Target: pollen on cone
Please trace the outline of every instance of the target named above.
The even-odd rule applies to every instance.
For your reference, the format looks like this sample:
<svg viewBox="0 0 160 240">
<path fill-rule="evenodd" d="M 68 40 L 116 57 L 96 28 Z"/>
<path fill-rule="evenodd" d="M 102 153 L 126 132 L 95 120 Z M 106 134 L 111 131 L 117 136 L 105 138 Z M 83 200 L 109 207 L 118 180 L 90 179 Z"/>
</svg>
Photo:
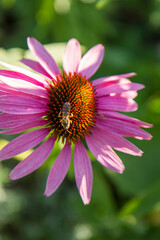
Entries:
<svg viewBox="0 0 160 240">
<path fill-rule="evenodd" d="M 49 110 L 47 113 L 46 118 L 48 122 L 48 126 L 53 130 L 53 134 L 58 136 L 58 138 L 62 137 L 62 141 L 66 140 L 68 142 L 75 142 L 80 140 L 84 138 L 87 133 L 90 133 L 90 129 L 94 126 L 94 120 L 96 112 L 96 97 L 94 89 L 89 81 L 84 77 L 80 74 L 74 73 L 72 76 L 71 73 L 68 75 L 64 74 L 64 77 L 61 73 L 61 77 L 57 76 L 57 81 L 50 85 L 48 90 L 50 97 L 49 104 L 48 102 Z M 63 119 L 63 114 L 62 110 L 67 102 L 70 106 L 67 113 L 68 113 L 66 121 L 68 121 L 69 128 L 66 130 L 61 123 L 62 123 Z"/>
</svg>

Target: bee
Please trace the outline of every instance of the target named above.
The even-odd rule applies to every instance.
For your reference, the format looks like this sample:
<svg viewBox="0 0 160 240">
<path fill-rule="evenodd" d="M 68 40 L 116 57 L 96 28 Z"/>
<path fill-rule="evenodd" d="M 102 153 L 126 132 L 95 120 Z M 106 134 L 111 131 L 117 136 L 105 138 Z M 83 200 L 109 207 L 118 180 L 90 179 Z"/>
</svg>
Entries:
<svg viewBox="0 0 160 240">
<path fill-rule="evenodd" d="M 62 107 L 62 109 L 59 114 L 58 116 L 63 118 L 60 120 L 61 124 L 64 129 L 64 130 L 68 130 L 70 126 L 70 125 L 72 122 L 73 121 L 69 119 L 74 115 L 71 113 L 70 114 L 71 107 L 69 102 L 65 102 Z"/>
</svg>

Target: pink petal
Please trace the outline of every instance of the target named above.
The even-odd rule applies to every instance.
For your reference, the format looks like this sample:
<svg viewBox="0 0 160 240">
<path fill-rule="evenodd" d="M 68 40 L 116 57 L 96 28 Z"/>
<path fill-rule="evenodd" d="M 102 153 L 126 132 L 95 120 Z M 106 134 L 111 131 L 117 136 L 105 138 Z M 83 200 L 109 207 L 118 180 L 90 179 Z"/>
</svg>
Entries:
<svg viewBox="0 0 160 240">
<path fill-rule="evenodd" d="M 137 91 L 128 91 L 130 92 L 125 92 L 121 93 L 121 96 L 127 98 L 133 99 L 137 97 L 138 93 L 137 95 Z"/>
<path fill-rule="evenodd" d="M 3 66 L 8 68 L 12 70 L 26 75 L 27 76 L 35 79 L 39 82 L 43 83 L 44 85 L 46 84 L 46 80 L 42 77 L 34 73 L 27 70 L 13 65 L 0 61 L 0 65 L 4 65 Z"/>
<path fill-rule="evenodd" d="M 11 180 L 15 180 L 23 177 L 31 173 L 37 169 L 44 163 L 51 153 L 52 152 L 55 140 L 55 138 L 51 137 L 53 138 L 50 138 L 45 142 L 42 144 L 33 152 L 26 158 L 22 161 L 14 168 L 10 174 L 10 178 Z"/>
<path fill-rule="evenodd" d="M 2 113 L 11 114 L 16 114 L 20 115 L 24 114 L 26 115 L 43 113 L 43 117 L 45 114 L 45 112 L 49 109 L 47 108 L 43 108 L 37 107 L 39 108 L 28 106 L 23 106 L 17 105 L 13 104 L 15 105 L 4 103 L 2 104 L 4 105 L 0 105 L 0 111 L 4 112 Z"/>
<path fill-rule="evenodd" d="M 25 96 L 25 93 L 22 93 L 18 91 L 15 89 L 14 89 L 11 87 L 7 85 L 0 80 L 0 91 L 1 95 L 5 95 L 4 94 L 6 95 L 6 93 L 17 94 L 17 93 L 20 94 L 24 94 Z M 33 95 L 32 96 L 33 98 Z"/>
<path fill-rule="evenodd" d="M 124 84 L 120 83 L 116 83 L 118 84 L 113 84 L 109 86 L 97 89 L 96 88 L 96 92 L 99 97 L 102 96 L 113 93 L 121 93 L 129 91 L 136 91 L 141 89 L 144 88 L 144 85 L 136 83 L 128 83 Z"/>
<path fill-rule="evenodd" d="M 105 141 L 103 141 L 97 137 L 89 135 L 90 136 L 86 136 L 86 141 L 89 148 L 92 153 L 99 162 L 104 166 L 109 169 L 113 171 L 115 171 L 119 173 L 123 173 L 124 169 L 125 169 L 123 164 L 121 160 L 117 155 L 111 148 L 111 147 L 106 144 Z"/>
<path fill-rule="evenodd" d="M 67 142 L 57 158 L 52 167 L 47 180 L 47 183 L 44 195 L 48 196 L 47 197 L 54 193 L 60 185 L 64 179 L 68 171 L 70 165 L 71 157 L 71 148 L 70 144 L 67 144 Z"/>
<path fill-rule="evenodd" d="M 14 89 L 24 93 L 30 94 L 46 98 L 48 98 L 48 94 L 47 93 L 44 89 L 40 87 L 35 85 L 35 84 L 22 80 L 17 78 L 17 79 L 1 76 L 0 75 L 0 80 L 7 85 L 13 88 Z"/>
<path fill-rule="evenodd" d="M 7 95 L 0 96 L 0 106 L 6 103 L 9 105 L 13 105 L 26 106 L 32 108 L 32 107 L 35 108 L 42 108 L 47 109 L 47 107 L 46 103 L 41 100 L 41 101 L 40 101 L 33 97 L 32 99 L 31 95 L 22 95 L 24 94 L 20 95 L 21 94 L 16 95 L 10 94 L 5 94 Z"/>
<path fill-rule="evenodd" d="M 82 199 L 85 205 L 88 204 L 89 204 L 91 197 L 93 180 L 93 176 L 91 163 L 86 150 L 81 142 L 77 142 L 79 143 L 75 143 L 74 160 L 75 175 L 76 181 L 77 186 Z"/>
<path fill-rule="evenodd" d="M 153 126 L 153 125 L 139 120 L 125 115 L 117 112 L 111 111 L 101 111 L 104 116 L 113 118 L 123 120 L 125 122 L 130 122 L 140 127 L 147 128 L 152 128 Z"/>
<path fill-rule="evenodd" d="M 37 120 L 29 123 L 22 124 L 18 126 L 17 126 L 14 128 L 8 130 L 2 131 L 0 131 L 0 134 L 17 134 L 22 132 L 26 130 L 34 127 L 38 127 L 43 126 L 47 124 L 47 121 L 43 119 L 39 119 L 41 120 Z"/>
<path fill-rule="evenodd" d="M 105 112 L 102 110 L 108 110 L 123 111 L 128 112 L 137 110 L 138 107 L 136 102 L 135 101 L 131 99 L 127 99 L 123 97 L 114 95 L 116 96 L 105 96 L 98 98 L 98 113 L 100 114 L 104 114 L 101 112 Z"/>
<path fill-rule="evenodd" d="M 133 155 L 137 156 L 141 156 L 143 152 L 132 143 L 118 134 L 114 132 L 110 131 L 106 129 L 102 129 L 97 127 L 97 130 L 96 128 L 92 130 L 93 137 L 101 139 L 104 143 L 105 140 L 106 144 L 106 145 L 110 146 L 115 149 L 122 152 Z"/>
<path fill-rule="evenodd" d="M 47 104 L 42 102 L 38 102 L 37 99 L 35 99 L 31 97 L 28 95 L 18 95 L 18 96 L 10 94 L 11 95 L 7 94 L 6 95 L 0 96 L 0 111 L 2 111 L 9 114 L 32 114 L 37 113 L 44 112 L 48 110 L 48 108 Z"/>
<path fill-rule="evenodd" d="M 78 73 L 80 73 L 88 79 L 97 71 L 103 59 L 104 55 L 104 49 L 103 45 L 99 44 L 90 49 L 82 58 L 78 68 Z"/>
<path fill-rule="evenodd" d="M 113 85 L 119 84 L 123 85 L 126 84 L 131 83 L 131 81 L 125 78 L 121 78 L 117 80 L 107 81 L 102 82 L 104 83 L 98 84 L 96 85 L 96 89 L 99 89 L 97 90 L 102 89 L 108 87 L 112 85 L 115 86 Z M 92 86 L 94 86 L 94 83 L 93 85 L 94 82 L 92 82 Z"/>
<path fill-rule="evenodd" d="M 33 60 L 27 59 L 26 60 L 25 58 L 20 60 L 21 62 L 29 67 L 35 71 L 41 74 L 50 79 L 52 79 L 52 78 L 42 66 L 37 62 Z"/>
<path fill-rule="evenodd" d="M 5 97 L 3 96 L 13 97 L 11 96 L 16 97 L 24 97 L 30 99 L 32 99 L 39 102 L 43 104 L 47 104 L 48 102 L 48 98 L 46 98 L 39 96 L 34 95 L 22 92 L 19 91 L 11 87 L 6 85 L 6 84 L 0 82 L 0 98 L 1 96 Z"/>
<path fill-rule="evenodd" d="M 18 126 L 19 125 L 26 124 L 39 119 L 45 114 L 43 113 L 33 114 L 27 115 L 27 117 L 24 115 L 17 115 L 13 114 L 15 115 L 5 113 L 1 113 L 0 116 L 0 128 L 2 129 L 13 128 Z"/>
<path fill-rule="evenodd" d="M 74 39 L 72 39 L 68 42 L 65 53 L 63 57 L 63 65 L 64 71 L 68 74 L 70 71 L 73 74 L 75 71 L 76 73 L 81 59 L 81 48 L 79 43 L 78 40 Z"/>
<path fill-rule="evenodd" d="M 36 146 L 37 145 L 48 135 L 49 131 L 48 129 L 40 129 L 29 132 L 28 132 L 16 138 L 10 142 L 3 148 L 1 149 L 0 154 L 0 160 L 2 160 L 10 158 L 28 150 Z"/>
<path fill-rule="evenodd" d="M 111 118 L 107 117 L 105 121 L 102 119 L 97 120 L 96 125 L 102 129 L 104 129 L 112 131 L 117 133 L 123 136 L 130 137 L 134 137 L 134 138 L 150 140 L 153 137 L 150 134 L 132 123 L 123 121 L 121 120 Z"/>
<path fill-rule="evenodd" d="M 58 67 L 56 63 L 49 53 L 46 50 L 40 42 L 33 38 L 28 37 L 27 40 L 28 46 L 30 50 L 33 54 L 38 60 L 41 65 L 48 73 L 54 80 L 56 75 L 60 75 L 60 72 Z"/>
<path fill-rule="evenodd" d="M 42 83 L 35 79 L 24 74 L 18 72 L 7 70 L 0 70 L 0 76 L 8 77 L 11 78 L 24 80 L 28 82 L 32 83 L 38 86 L 44 87 L 44 83 Z"/>
<path fill-rule="evenodd" d="M 111 81 L 115 81 L 119 80 L 123 78 L 128 78 L 132 77 L 136 75 L 136 73 L 126 73 L 128 74 L 113 75 L 114 76 L 103 77 L 92 81 L 92 85 L 94 86 L 98 86 L 100 84 L 106 83 Z"/>
</svg>

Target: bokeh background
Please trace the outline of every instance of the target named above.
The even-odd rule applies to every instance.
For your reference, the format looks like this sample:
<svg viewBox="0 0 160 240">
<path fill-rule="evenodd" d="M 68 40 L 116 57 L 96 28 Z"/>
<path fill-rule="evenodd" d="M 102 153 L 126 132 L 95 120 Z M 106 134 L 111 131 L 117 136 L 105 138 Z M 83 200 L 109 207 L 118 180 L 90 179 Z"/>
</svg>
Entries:
<svg viewBox="0 0 160 240">
<path fill-rule="evenodd" d="M 60 144 L 56 145 L 51 156 L 41 168 L 32 174 L 12 183 L 8 178 L 9 172 L 18 162 L 24 158 L 23 154 L 15 158 L 0 163 L 0 240 L 59 240 L 63 239 L 70 240 L 160 240 L 160 0 L 29 0 L 0 0 L 0 60 L 20 66 L 19 59 L 29 54 L 27 50 L 26 37 L 31 36 L 36 38 L 44 44 L 61 67 L 61 59 L 67 41 L 73 37 L 77 38 L 82 45 L 83 53 L 97 43 L 102 43 L 106 50 L 104 60 L 100 68 L 93 78 L 130 72 L 137 72 L 137 76 L 131 81 L 142 83 L 146 86 L 136 99 L 139 105 L 138 111 L 129 115 L 154 124 L 154 128 L 147 130 L 154 136 L 151 141 L 132 140 L 144 153 L 141 158 L 118 153 L 127 168 L 123 174 L 114 173 L 104 168 L 89 154 L 92 161 L 94 177 L 92 200 L 89 206 L 84 206 L 80 198 L 74 179 L 73 162 L 65 180 L 55 194 L 48 198 L 43 196 L 48 172 L 61 148 Z M 9 136 L 1 135 L 0 143 L 1 147 L 15 136 Z"/>
</svg>

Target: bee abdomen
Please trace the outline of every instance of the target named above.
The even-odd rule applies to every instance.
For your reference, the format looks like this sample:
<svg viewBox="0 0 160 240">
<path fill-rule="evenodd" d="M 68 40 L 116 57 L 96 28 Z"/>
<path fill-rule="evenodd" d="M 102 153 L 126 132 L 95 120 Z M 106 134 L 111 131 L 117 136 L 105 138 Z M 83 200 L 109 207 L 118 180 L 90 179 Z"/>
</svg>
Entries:
<svg viewBox="0 0 160 240">
<path fill-rule="evenodd" d="M 62 117 L 66 117 L 69 116 L 70 110 L 70 103 L 69 102 L 65 102 L 62 107 Z"/>
</svg>

